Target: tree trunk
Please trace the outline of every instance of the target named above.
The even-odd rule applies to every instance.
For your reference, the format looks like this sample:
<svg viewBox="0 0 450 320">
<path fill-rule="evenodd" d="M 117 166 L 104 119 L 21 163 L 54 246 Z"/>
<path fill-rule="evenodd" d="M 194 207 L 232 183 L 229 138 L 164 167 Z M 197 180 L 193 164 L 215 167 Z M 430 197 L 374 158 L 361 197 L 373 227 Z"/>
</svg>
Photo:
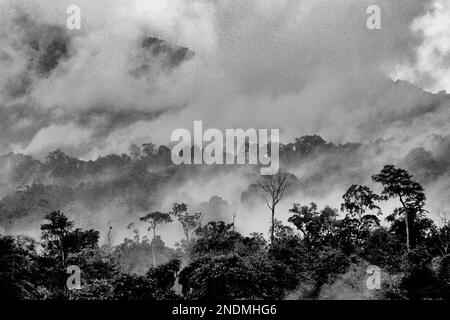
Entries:
<svg viewBox="0 0 450 320">
<path fill-rule="evenodd" d="M 275 219 L 274 220 L 275 213 L 275 206 L 273 206 L 272 209 L 272 220 L 271 237 L 271 244 L 275 243 L 274 242 L 274 229 Z"/>
<path fill-rule="evenodd" d="M 153 243 L 152 250 L 153 261 L 153 265 L 154 269 L 156 267 L 156 263 L 155 250 L 154 244 Z"/>
<path fill-rule="evenodd" d="M 402 203 L 404 209 L 406 232 L 406 241 L 407 251 L 410 251 L 411 247 L 411 228 L 413 224 L 412 218 L 410 210 L 403 200 L 401 195 L 399 195 L 400 202 Z"/>
<path fill-rule="evenodd" d="M 152 243 L 152 251 L 153 265 L 154 269 L 156 267 L 156 263 L 155 248 L 155 244 L 156 232 L 156 228 L 154 228 L 153 231 L 154 235 Z"/>
<path fill-rule="evenodd" d="M 406 211 L 405 216 L 406 234 L 406 241 L 407 249 L 409 252 L 410 248 L 410 236 L 409 219 L 409 213 L 410 212 Z"/>
</svg>

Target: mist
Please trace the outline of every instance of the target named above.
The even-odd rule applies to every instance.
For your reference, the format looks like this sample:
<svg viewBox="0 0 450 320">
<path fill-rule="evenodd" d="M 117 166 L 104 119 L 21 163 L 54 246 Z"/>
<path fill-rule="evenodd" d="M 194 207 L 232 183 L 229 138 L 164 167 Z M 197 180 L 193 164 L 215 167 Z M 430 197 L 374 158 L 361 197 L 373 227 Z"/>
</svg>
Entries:
<svg viewBox="0 0 450 320">
<path fill-rule="evenodd" d="M 302 136 L 316 134 L 338 147 L 354 143 L 357 147 L 334 152 L 316 152 L 302 160 L 285 166 L 299 181 L 279 206 L 280 219 L 286 220 L 293 202 L 308 203 L 315 200 L 321 207 L 328 205 L 339 208 L 342 195 L 351 184 L 358 183 L 372 185 L 369 177 L 388 163 L 404 166 L 425 186 L 428 197 L 428 208 L 435 219 L 448 210 L 449 176 L 448 150 L 450 135 L 450 107 L 448 65 L 450 50 L 446 44 L 450 7 L 442 0 L 429 1 L 285 0 L 256 0 L 241 2 L 223 0 L 95 1 L 79 0 L 76 4 L 81 8 L 82 30 L 70 30 L 66 28 L 67 8 L 72 1 L 50 0 L 42 2 L 0 0 L 0 121 L 1 125 L 0 154 L 12 152 L 31 156 L 36 160 L 44 161 L 49 152 L 59 149 L 71 156 L 84 161 L 95 161 L 109 155 L 128 153 L 129 145 L 152 141 L 158 145 L 169 145 L 171 132 L 179 128 L 191 128 L 195 120 L 203 121 L 205 128 L 255 128 L 280 129 L 282 143 L 287 144 Z M 251 168 L 226 169 L 213 167 L 182 171 L 158 183 L 151 196 L 144 192 L 146 205 L 130 205 L 128 194 L 142 191 L 142 185 L 106 197 L 94 208 L 79 199 L 70 199 L 61 209 L 70 212 L 79 224 L 105 230 L 110 220 L 117 240 L 127 236 L 125 226 L 151 209 L 169 211 L 174 202 L 188 202 L 193 210 L 216 196 L 222 198 L 232 209 L 206 216 L 210 219 L 231 219 L 230 210 L 237 213 L 237 229 L 245 234 L 255 230 L 266 232 L 269 222 L 267 209 L 260 194 L 254 194 L 252 202 L 243 201 L 242 196 L 258 179 Z M 14 193 L 16 188 L 38 182 L 47 185 L 62 183 L 36 170 L 19 180 L 13 174 L 20 169 L 5 165 L 1 169 L 3 197 Z M 76 183 L 100 183 L 122 179 L 120 169 L 76 179 Z M 370 30 L 366 28 L 367 7 L 374 4 L 381 8 L 382 30 Z M 162 228 L 169 244 L 179 240 L 180 228 L 175 225 Z M 158 175 L 158 167 L 148 165 L 147 171 Z"/>
</svg>

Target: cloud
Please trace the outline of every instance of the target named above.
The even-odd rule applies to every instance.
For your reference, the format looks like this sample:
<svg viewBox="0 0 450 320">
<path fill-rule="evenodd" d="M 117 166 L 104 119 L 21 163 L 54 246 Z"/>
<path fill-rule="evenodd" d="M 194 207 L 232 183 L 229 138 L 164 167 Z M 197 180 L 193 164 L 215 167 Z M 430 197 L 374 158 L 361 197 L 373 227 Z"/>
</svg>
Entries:
<svg viewBox="0 0 450 320">
<path fill-rule="evenodd" d="M 23 148 L 19 146 L 15 146 L 15 152 L 29 154 L 33 154 L 44 155 L 59 148 L 62 148 L 66 150 L 73 151 L 80 148 L 91 140 L 93 132 L 91 129 L 82 128 L 74 124 L 67 124 L 63 125 L 53 124 L 48 127 L 41 129 L 33 138 L 30 143 Z"/>
<path fill-rule="evenodd" d="M 374 122 L 382 128 L 391 109 L 404 92 L 391 92 L 392 100 L 384 99 L 384 91 L 397 89 L 385 80 L 385 69 L 414 54 L 418 41 L 410 31 L 411 22 L 425 13 L 427 1 L 375 1 L 382 9 L 382 30 L 376 31 L 366 29 L 367 9 L 374 1 L 292 1 L 254 0 L 243 3 L 225 0 L 157 1 L 107 1 L 101 4 L 90 1 L 78 1 L 82 16 L 82 28 L 79 32 L 65 29 L 68 1 L 49 1 L 43 4 L 2 0 L 6 31 L 1 40 L 5 45 L 2 64 L 8 66 L 3 85 L 15 92 L 14 103 L 20 98 L 30 108 L 51 114 L 50 123 L 63 122 L 91 127 L 96 133 L 85 156 L 105 152 L 127 149 L 128 139 L 122 139 L 123 144 L 113 142 L 121 129 L 140 139 L 155 132 L 165 132 L 156 136 L 157 143 L 168 143 L 170 132 L 180 127 L 190 127 L 194 119 L 203 120 L 208 126 L 221 128 L 248 127 L 281 128 L 283 141 L 308 133 L 320 133 L 337 142 L 348 139 L 365 140 L 368 129 Z M 142 43 L 147 36 L 159 37 L 174 45 L 188 47 L 196 56 L 172 70 L 163 69 L 161 57 L 150 55 Z M 33 51 L 25 41 L 34 34 L 42 44 L 52 44 L 56 38 L 65 49 L 64 54 L 50 54 L 47 46 Z M 30 71 L 29 61 L 42 60 L 42 56 L 55 58 L 45 77 Z M 142 115 L 144 119 L 123 118 L 124 111 Z M 18 23 L 17 16 L 27 17 L 28 24 Z M 27 137 L 40 131 L 31 127 Z M 142 120 L 148 121 L 149 129 L 142 127 Z M 8 141 L 3 141 L 3 149 L 8 150 Z M 134 70 L 143 70 L 137 77 Z M 4 104 L 12 104 L 11 97 Z M 415 107 L 411 103 L 404 109 Z M 382 135 L 382 131 L 372 133 Z"/>
<path fill-rule="evenodd" d="M 411 25 L 411 31 L 423 40 L 421 45 L 416 48 L 414 60 L 398 65 L 393 72 L 393 77 L 399 79 L 407 80 L 411 82 L 416 83 L 425 89 L 435 92 L 443 90 L 450 91 L 450 74 L 449 70 L 450 66 L 450 2 L 443 0 L 435 0 L 428 8 L 426 14 L 415 19 Z"/>
</svg>

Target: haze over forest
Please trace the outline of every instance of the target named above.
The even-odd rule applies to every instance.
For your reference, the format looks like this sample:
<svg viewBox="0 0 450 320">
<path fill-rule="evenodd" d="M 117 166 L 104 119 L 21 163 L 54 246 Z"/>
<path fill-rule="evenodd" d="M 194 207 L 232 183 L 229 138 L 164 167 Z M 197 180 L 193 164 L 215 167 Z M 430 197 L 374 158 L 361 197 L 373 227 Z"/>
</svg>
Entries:
<svg viewBox="0 0 450 320">
<path fill-rule="evenodd" d="M 444 0 L 53 0 L 0 0 L 0 299 L 37 300 L 108 300 L 375 299 L 450 300 L 450 59 L 450 1 Z M 192 130 L 195 121 L 202 121 L 203 128 L 280 130 L 280 171 L 263 177 L 257 165 L 175 165 L 171 158 L 171 134 L 178 129 Z M 67 23 L 74 5 L 80 9 L 80 29 L 70 28 Z M 379 8 L 380 28 L 368 28 L 369 8 Z M 75 270 L 81 277 L 74 288 L 66 270 Z"/>
<path fill-rule="evenodd" d="M 282 168 L 288 170 L 293 181 L 288 195 L 279 206 L 279 218 L 286 219 L 293 202 L 313 202 L 339 208 L 344 193 L 351 184 L 371 184 L 370 176 L 389 163 L 406 169 L 425 187 L 428 199 L 427 208 L 437 223 L 449 207 L 450 96 L 444 91 L 450 88 L 447 48 L 450 7 L 445 1 L 377 1 L 382 10 L 382 30 L 368 30 L 366 9 L 374 1 L 248 1 L 244 3 L 225 1 L 108 1 L 96 2 L 81 0 L 76 3 L 82 10 L 82 29 L 71 31 L 65 26 L 69 1 L 50 0 L 43 3 L 1 0 L 0 68 L 0 154 L 0 217 L 4 231 L 37 234 L 37 226 L 49 208 L 63 210 L 83 226 L 106 230 L 111 220 L 118 242 L 127 234 L 125 226 L 149 210 L 167 210 L 178 200 L 205 211 L 206 219 L 231 221 L 233 212 L 237 213 L 236 227 L 243 233 L 267 230 L 269 223 L 267 208 L 255 188 L 258 176 L 252 166 L 173 167 L 168 150 L 171 131 L 180 128 L 192 129 L 193 120 L 201 120 L 208 128 L 280 128 L 282 143 Z M 169 243 L 177 242 L 179 231 L 168 225 L 164 232 Z M 391 207 L 387 202 L 385 210 L 388 214 Z"/>
</svg>

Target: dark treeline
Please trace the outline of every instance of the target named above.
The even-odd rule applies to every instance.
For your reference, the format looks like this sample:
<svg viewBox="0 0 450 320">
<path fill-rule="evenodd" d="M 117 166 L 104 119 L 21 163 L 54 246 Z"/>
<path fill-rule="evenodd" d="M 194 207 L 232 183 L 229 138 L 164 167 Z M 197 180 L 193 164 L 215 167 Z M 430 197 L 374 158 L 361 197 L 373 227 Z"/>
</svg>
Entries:
<svg viewBox="0 0 450 320">
<path fill-rule="evenodd" d="M 128 226 L 135 236 L 115 246 L 109 243 L 99 246 L 99 232 L 94 230 L 80 230 L 63 212 L 55 211 L 47 214 L 41 226 L 41 241 L 22 236 L 0 236 L 0 297 L 12 299 L 109 299 L 130 300 L 179 299 L 311 299 L 352 298 L 389 299 L 450 299 L 450 223 L 444 220 L 439 227 L 429 218 L 425 208 L 425 191 L 406 170 L 386 165 L 381 172 L 371 177 L 382 189 L 378 195 L 364 185 L 352 185 L 344 195 L 340 212 L 330 207 L 319 209 L 316 204 L 293 204 L 287 226 L 276 219 L 276 198 L 265 197 L 272 214 L 269 242 L 258 232 L 245 237 L 235 230 L 234 225 L 221 221 L 203 222 L 201 212 L 193 212 L 183 203 L 174 204 L 171 212 L 151 212 Z M 157 228 L 166 223 L 180 223 L 184 232 L 175 248 L 167 248 Z M 262 192 L 283 197 L 286 174 L 280 173 L 261 182 Z M 367 266 L 378 266 L 381 271 L 381 289 L 369 290 L 366 284 Z M 68 290 L 66 268 L 74 264 L 81 269 L 81 289 Z M 380 204 L 388 200 L 396 203 L 396 207 L 382 225 Z M 148 225 L 149 236 L 141 236 L 135 223 Z M 269 212 L 261 212 L 261 218 L 270 218 Z"/>
<path fill-rule="evenodd" d="M 166 188 L 173 190 L 199 176 L 215 178 L 222 173 L 226 174 L 242 168 L 247 172 L 250 188 L 242 196 L 243 202 L 254 198 L 260 199 L 260 192 L 252 192 L 252 183 L 256 183 L 259 177 L 258 167 L 250 166 L 223 165 L 207 166 L 173 165 L 171 158 L 171 151 L 166 145 L 157 146 L 151 142 L 140 145 L 131 145 L 127 153 L 103 156 L 93 160 L 85 161 L 69 155 L 60 150 L 53 151 L 42 161 L 36 159 L 31 156 L 11 153 L 0 157 L 0 223 L 4 233 L 14 228 L 15 224 L 24 225 L 43 219 L 48 212 L 60 210 L 76 201 L 80 202 L 87 211 L 93 212 L 119 198 L 129 212 L 123 212 L 132 218 L 133 212 L 157 210 L 166 204 L 161 202 L 162 194 Z M 344 170 L 345 163 L 353 162 L 359 151 L 360 145 L 354 144 L 336 145 L 328 143 L 318 136 L 305 136 L 292 143 L 280 146 L 280 161 L 283 168 L 289 169 L 314 161 L 320 157 L 329 160 L 320 166 L 321 170 L 312 177 L 307 177 L 294 182 L 304 190 L 317 190 L 330 175 L 331 170 Z"/>
<path fill-rule="evenodd" d="M 176 166 L 171 162 L 171 150 L 165 146 L 157 146 L 150 142 L 141 146 L 131 145 L 127 154 L 113 154 L 100 157 L 94 160 L 84 161 L 58 150 L 52 152 L 42 161 L 27 155 L 9 153 L 0 157 L 0 233 L 18 230 L 21 226 L 33 224 L 43 219 L 48 212 L 65 209 L 76 201 L 89 213 L 97 212 L 114 201 L 120 200 L 122 214 L 129 216 L 128 220 L 134 219 L 134 212 L 158 210 L 165 205 L 162 201 L 167 190 L 173 191 L 196 178 L 200 177 L 213 179 L 218 176 L 239 170 L 244 171 L 249 185 L 248 189 L 241 194 L 241 202 L 251 205 L 252 201 L 260 201 L 260 191 L 258 187 L 259 170 L 253 166 L 194 166 L 186 165 Z M 301 171 L 301 175 L 289 177 L 290 191 L 302 190 L 305 195 L 312 198 L 325 197 L 334 189 L 344 190 L 353 183 L 365 183 L 369 173 L 379 168 L 370 169 L 364 166 L 368 154 L 380 155 L 388 142 L 379 140 L 368 145 L 354 144 L 350 143 L 338 145 L 327 142 L 318 135 L 300 137 L 291 143 L 280 145 L 280 167 L 292 172 Z M 397 164 L 415 174 L 419 182 L 427 186 L 434 183 L 445 180 L 450 168 L 450 158 L 448 153 L 450 140 L 442 138 L 438 144 L 440 152 L 436 155 L 421 148 L 414 149 L 402 159 L 398 160 Z M 208 216 L 206 211 L 207 220 L 216 220 L 218 216 Z M 225 220 L 220 214 L 218 219 Z"/>
</svg>

